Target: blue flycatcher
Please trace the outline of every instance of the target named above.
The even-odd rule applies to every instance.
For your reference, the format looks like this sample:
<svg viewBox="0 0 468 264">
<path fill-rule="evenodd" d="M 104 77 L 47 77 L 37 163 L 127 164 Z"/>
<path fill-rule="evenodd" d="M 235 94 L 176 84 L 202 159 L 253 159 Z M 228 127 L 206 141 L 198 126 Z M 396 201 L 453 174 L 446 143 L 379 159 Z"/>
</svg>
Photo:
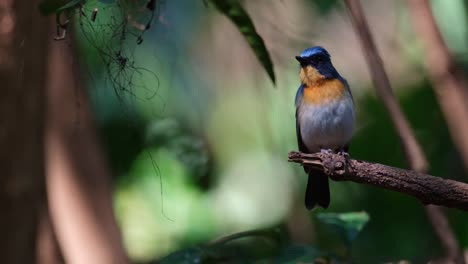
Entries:
<svg viewBox="0 0 468 264">
<path fill-rule="evenodd" d="M 335 151 L 342 153 L 346 153 L 352 136 L 355 118 L 353 98 L 347 82 L 337 71 L 332 64 L 329 53 L 324 48 L 317 46 L 305 50 L 298 56 L 294 57 L 300 62 L 300 76 L 301 84 L 296 94 L 295 100 L 296 110 L 296 131 L 299 150 L 304 153 L 325 152 Z M 308 175 L 308 181 L 305 196 L 305 205 L 310 211 L 317 205 L 327 209 L 330 202 L 330 195 L 328 177 L 322 172 L 311 172 L 308 167 L 303 167 Z"/>
</svg>

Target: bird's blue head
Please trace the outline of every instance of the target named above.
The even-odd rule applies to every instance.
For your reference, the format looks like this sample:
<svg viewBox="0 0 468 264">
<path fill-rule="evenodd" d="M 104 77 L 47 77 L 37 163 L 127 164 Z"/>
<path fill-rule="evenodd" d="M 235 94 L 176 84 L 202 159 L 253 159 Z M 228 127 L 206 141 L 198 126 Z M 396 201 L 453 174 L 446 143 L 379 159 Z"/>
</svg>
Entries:
<svg viewBox="0 0 468 264">
<path fill-rule="evenodd" d="M 297 61 L 299 61 L 300 65 L 302 69 L 306 70 L 311 67 L 316 70 L 319 74 L 321 78 L 338 78 L 339 74 L 338 73 L 332 64 L 329 53 L 324 48 L 319 46 L 309 48 L 305 49 L 300 55 L 295 57 Z"/>
</svg>

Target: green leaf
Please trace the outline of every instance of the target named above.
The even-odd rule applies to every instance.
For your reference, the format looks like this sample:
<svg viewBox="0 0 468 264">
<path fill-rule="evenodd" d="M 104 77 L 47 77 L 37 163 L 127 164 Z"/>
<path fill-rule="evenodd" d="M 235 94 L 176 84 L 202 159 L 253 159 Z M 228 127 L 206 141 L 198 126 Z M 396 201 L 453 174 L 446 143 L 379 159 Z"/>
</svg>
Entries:
<svg viewBox="0 0 468 264">
<path fill-rule="evenodd" d="M 85 0 L 72 0 L 70 1 L 64 5 L 57 9 L 56 13 L 59 13 L 65 10 L 73 9 L 79 6 L 79 4 L 84 4 Z"/>
<path fill-rule="evenodd" d="M 271 228 L 269 229 L 258 229 L 247 231 L 235 233 L 218 239 L 211 243 L 211 246 L 216 246 L 225 244 L 232 241 L 244 238 L 248 238 L 259 237 L 267 238 L 271 240 L 279 243 L 280 237 L 279 238 L 280 232 L 281 231 L 277 228 Z"/>
<path fill-rule="evenodd" d="M 357 236 L 369 220 L 369 215 L 365 212 L 350 212 L 348 213 L 321 213 L 317 214 L 317 217 L 320 221 L 336 230 L 345 240 L 349 244 L 354 241 Z"/>
<path fill-rule="evenodd" d="M 39 5 L 39 10 L 41 14 L 47 16 L 56 13 L 56 14 L 60 13 L 65 10 L 72 9 L 78 7 L 79 5 L 80 4 L 85 2 L 85 0 L 72 0 L 68 1 L 64 0 L 43 0 Z"/>
<path fill-rule="evenodd" d="M 273 64 L 271 60 L 270 56 L 261 37 L 256 31 L 255 27 L 247 12 L 243 8 L 237 0 L 211 0 L 211 1 L 219 11 L 229 18 L 236 26 L 238 29 L 244 36 L 247 41 L 268 74 L 273 83 L 275 84 L 275 76 L 273 68 Z"/>
</svg>

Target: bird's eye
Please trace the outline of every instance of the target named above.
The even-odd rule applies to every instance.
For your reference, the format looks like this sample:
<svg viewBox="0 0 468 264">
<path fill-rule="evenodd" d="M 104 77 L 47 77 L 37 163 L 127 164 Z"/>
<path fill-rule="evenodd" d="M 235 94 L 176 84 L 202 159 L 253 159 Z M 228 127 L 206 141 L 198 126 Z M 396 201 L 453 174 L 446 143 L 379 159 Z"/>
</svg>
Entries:
<svg viewBox="0 0 468 264">
<path fill-rule="evenodd" d="M 311 61 L 316 63 L 323 62 L 324 60 L 323 56 L 319 55 L 314 55 L 316 56 L 312 56 Z"/>
</svg>

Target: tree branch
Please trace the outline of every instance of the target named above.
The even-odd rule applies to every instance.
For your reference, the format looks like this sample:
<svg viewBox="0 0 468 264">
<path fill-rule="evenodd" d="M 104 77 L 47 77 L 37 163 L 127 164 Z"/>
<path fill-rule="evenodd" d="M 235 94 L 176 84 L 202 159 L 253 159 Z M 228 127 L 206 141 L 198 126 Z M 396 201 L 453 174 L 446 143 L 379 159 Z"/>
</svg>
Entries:
<svg viewBox="0 0 468 264">
<path fill-rule="evenodd" d="M 344 0 L 349 11 L 352 22 L 360 40 L 378 94 L 381 98 L 385 106 L 398 133 L 408 163 L 411 169 L 423 173 L 428 172 L 428 162 L 419 144 L 392 91 L 390 83 L 372 36 L 359 0 Z M 425 208 L 432 225 L 444 248 L 446 249 L 447 257 L 457 263 L 464 263 L 464 260 L 452 229 L 448 224 L 447 218 L 441 208 L 431 206 Z"/>
<path fill-rule="evenodd" d="M 358 0 L 346 0 L 345 2 L 348 8 L 352 22 L 360 40 L 362 47 L 377 93 L 381 99 L 388 113 L 397 132 L 408 163 L 411 168 L 417 171 L 425 171 L 428 167 L 428 163 L 421 148 L 416 139 L 407 119 L 405 117 L 393 92 L 389 79 L 387 75 L 381 58 L 379 55 L 361 6 Z"/>
<path fill-rule="evenodd" d="M 434 84 L 434 90 L 448 126 L 450 134 L 455 146 L 461 155 L 466 170 L 468 173 L 468 132 L 468 107 L 465 102 L 468 100 L 467 89 L 468 85 L 456 64 L 446 45 L 438 28 L 430 7 L 430 3 L 425 0 L 410 0 L 408 4 L 409 9 L 415 30 L 424 45 L 427 69 Z"/>
<path fill-rule="evenodd" d="M 341 155 L 330 153 L 320 153 L 308 154 L 291 151 L 288 156 L 289 162 L 294 162 L 309 167 L 313 170 L 323 171 L 332 179 L 336 181 L 351 181 L 370 185 L 386 189 L 392 190 L 412 196 L 420 200 L 425 205 L 431 204 L 460 209 L 468 212 L 468 184 L 452 180 L 445 179 L 418 172 L 398 168 L 385 165 L 352 159 L 348 159 Z"/>
<path fill-rule="evenodd" d="M 46 202 L 44 170 L 43 162 L 44 154 L 44 145 L 42 140 L 44 127 L 45 93 L 45 67 L 48 55 L 46 41 L 49 28 L 35 7 L 39 4 L 40 0 L 26 1 L 10 1 L 0 0 L 0 84 L 2 92 L 0 98 L 0 166 L 1 170 L 0 185 L 0 206 L 1 210 L 0 225 L 0 263 L 36 263 L 36 241 L 41 210 Z"/>
<path fill-rule="evenodd" d="M 49 51 L 46 123 L 45 132 L 45 155 L 47 195 L 52 223 L 65 263 L 108 263 L 125 264 L 129 263 L 114 214 L 112 202 L 111 174 L 99 143 L 87 93 L 85 83 L 81 77 L 80 66 L 77 56 L 68 42 L 52 42 L 49 47 Z M 68 39 L 73 44 L 73 34 L 69 34 Z"/>
</svg>

